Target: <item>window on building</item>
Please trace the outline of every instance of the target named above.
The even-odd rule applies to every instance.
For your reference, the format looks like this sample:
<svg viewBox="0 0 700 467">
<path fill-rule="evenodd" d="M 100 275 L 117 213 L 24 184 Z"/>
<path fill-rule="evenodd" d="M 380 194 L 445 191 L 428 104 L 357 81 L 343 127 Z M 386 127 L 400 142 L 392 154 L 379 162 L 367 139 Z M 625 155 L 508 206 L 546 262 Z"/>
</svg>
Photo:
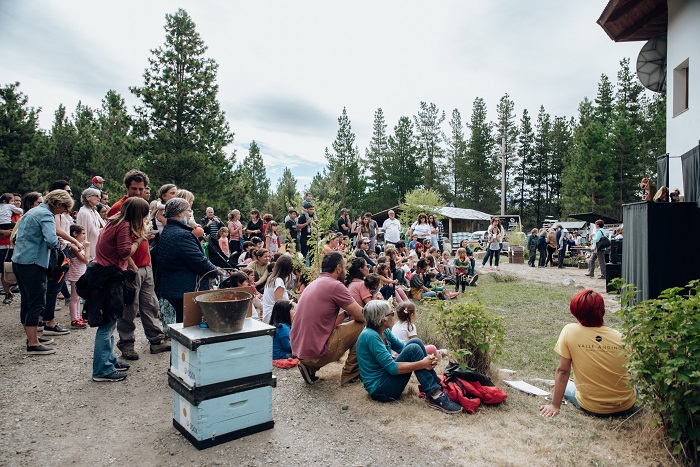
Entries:
<svg viewBox="0 0 700 467">
<path fill-rule="evenodd" d="M 676 116 L 688 109 L 689 103 L 689 61 L 687 58 L 685 61 L 676 67 L 673 71 L 673 116 Z"/>
</svg>

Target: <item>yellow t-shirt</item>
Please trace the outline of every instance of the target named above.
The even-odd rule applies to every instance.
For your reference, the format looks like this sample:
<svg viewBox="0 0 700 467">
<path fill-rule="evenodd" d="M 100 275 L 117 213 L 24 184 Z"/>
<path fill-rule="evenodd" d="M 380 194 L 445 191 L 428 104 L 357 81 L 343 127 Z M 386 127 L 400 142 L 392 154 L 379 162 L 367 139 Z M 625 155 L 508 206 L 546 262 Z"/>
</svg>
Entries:
<svg viewBox="0 0 700 467">
<path fill-rule="evenodd" d="M 629 373 L 626 366 L 628 359 L 621 345 L 621 333 L 606 326 L 598 327 L 585 327 L 578 323 L 571 323 L 564 327 L 554 348 L 555 352 L 562 357 L 572 360 L 576 390 L 576 399 L 583 409 L 599 414 L 608 414 L 629 409 L 634 405 L 636 398 L 635 390 L 629 387 Z"/>
</svg>

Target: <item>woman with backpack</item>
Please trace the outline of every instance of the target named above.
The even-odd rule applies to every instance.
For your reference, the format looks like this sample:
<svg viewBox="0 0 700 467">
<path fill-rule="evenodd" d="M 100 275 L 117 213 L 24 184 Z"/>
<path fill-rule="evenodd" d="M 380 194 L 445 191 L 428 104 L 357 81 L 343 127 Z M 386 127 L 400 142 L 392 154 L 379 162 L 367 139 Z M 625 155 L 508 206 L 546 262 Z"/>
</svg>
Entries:
<svg viewBox="0 0 700 467">
<path fill-rule="evenodd" d="M 595 223 L 597 229 L 596 232 L 591 240 L 591 247 L 592 251 L 589 263 L 589 270 L 586 276 L 595 277 L 595 263 L 597 259 L 600 264 L 601 275 L 598 278 L 605 279 L 606 275 L 605 252 L 610 246 L 610 242 L 608 237 L 603 230 L 604 222 L 602 219 L 598 219 Z M 601 240 L 604 236 L 607 240 Z M 607 242 L 607 247 L 603 246 Z"/>
</svg>

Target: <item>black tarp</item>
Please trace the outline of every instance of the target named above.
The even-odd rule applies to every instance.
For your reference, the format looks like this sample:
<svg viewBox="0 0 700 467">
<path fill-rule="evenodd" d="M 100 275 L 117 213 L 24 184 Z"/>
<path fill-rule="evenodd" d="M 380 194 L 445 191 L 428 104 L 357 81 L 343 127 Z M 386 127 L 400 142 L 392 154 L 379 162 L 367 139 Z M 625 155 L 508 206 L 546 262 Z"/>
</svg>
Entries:
<svg viewBox="0 0 700 467">
<path fill-rule="evenodd" d="M 622 221 L 603 215 L 592 212 L 587 213 L 571 214 L 568 217 L 572 218 L 586 222 L 593 223 L 598 219 L 602 219 L 606 225 L 609 224 L 621 224 Z"/>
<path fill-rule="evenodd" d="M 665 154 L 657 158 L 657 188 L 664 186 L 669 187 L 669 154 Z"/>
<path fill-rule="evenodd" d="M 681 156 L 682 166 L 682 172 L 684 192 L 684 198 L 686 202 L 697 202 L 700 207 L 700 146 L 697 146 Z"/>
<path fill-rule="evenodd" d="M 657 297 L 664 290 L 671 287 L 683 287 L 691 280 L 700 278 L 700 250 L 695 242 L 694 234 L 700 226 L 700 209 L 697 204 L 688 202 L 676 203 L 663 203 L 645 201 L 623 205 L 624 233 L 622 260 L 622 278 L 627 283 L 634 284 L 638 290 L 638 301 Z"/>
</svg>

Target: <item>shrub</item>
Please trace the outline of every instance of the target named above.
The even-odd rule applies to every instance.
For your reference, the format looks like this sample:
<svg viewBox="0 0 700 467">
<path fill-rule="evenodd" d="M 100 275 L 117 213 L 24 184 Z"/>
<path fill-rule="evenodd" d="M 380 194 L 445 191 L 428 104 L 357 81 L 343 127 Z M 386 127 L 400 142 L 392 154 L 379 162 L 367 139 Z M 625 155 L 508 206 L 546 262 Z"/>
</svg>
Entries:
<svg viewBox="0 0 700 467">
<path fill-rule="evenodd" d="M 640 392 L 640 396 L 658 415 L 659 421 L 665 429 L 674 455 L 681 455 L 689 464 L 700 465 L 700 280 L 695 280 L 685 288 L 673 288 L 665 290 L 657 299 L 643 301 L 622 310 L 623 328 L 625 335 L 625 346 L 629 352 L 630 363 L 629 367 L 633 380 Z M 636 289 L 632 286 L 627 285 L 622 288 L 621 299 L 623 305 L 630 305 L 636 298 Z"/>
<path fill-rule="evenodd" d="M 431 321 L 435 322 L 435 329 L 444 339 L 450 351 L 455 357 L 456 362 L 474 369 L 483 374 L 488 373 L 492 359 L 499 352 L 504 340 L 505 331 L 500 318 L 486 309 L 482 303 L 472 296 L 465 302 L 436 302 L 428 307 L 433 308 L 430 312 Z"/>
</svg>

